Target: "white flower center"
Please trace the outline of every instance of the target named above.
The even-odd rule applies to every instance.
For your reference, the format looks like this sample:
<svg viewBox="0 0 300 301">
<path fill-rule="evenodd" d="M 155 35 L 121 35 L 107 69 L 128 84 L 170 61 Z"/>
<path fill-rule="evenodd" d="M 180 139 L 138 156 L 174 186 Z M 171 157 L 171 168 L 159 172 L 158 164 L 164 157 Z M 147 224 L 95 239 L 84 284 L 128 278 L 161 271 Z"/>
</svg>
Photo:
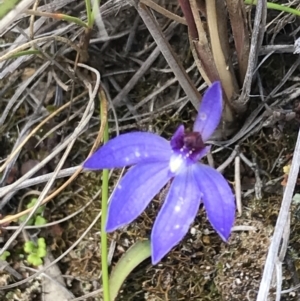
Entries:
<svg viewBox="0 0 300 301">
<path fill-rule="evenodd" d="M 173 173 L 177 173 L 181 168 L 184 163 L 184 159 L 182 155 L 180 154 L 173 154 L 170 159 L 169 166 L 171 172 Z"/>
</svg>

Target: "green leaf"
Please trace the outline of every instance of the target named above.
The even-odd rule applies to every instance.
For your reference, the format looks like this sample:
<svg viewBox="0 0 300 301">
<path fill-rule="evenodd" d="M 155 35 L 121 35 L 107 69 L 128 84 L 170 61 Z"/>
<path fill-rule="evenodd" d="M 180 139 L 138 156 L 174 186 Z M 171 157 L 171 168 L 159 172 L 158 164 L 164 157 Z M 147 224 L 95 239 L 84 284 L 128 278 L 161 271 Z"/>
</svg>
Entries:
<svg viewBox="0 0 300 301">
<path fill-rule="evenodd" d="M 36 211 L 36 214 L 42 214 L 44 212 L 45 206 L 43 206 L 39 207 Z"/>
<path fill-rule="evenodd" d="M 24 215 L 19 218 L 19 222 L 22 223 L 25 221 L 28 216 L 29 215 Z"/>
<path fill-rule="evenodd" d="M 120 289 L 122 284 L 130 273 L 135 268 L 143 261 L 148 258 L 151 254 L 150 241 L 146 240 L 147 241 L 140 241 L 136 242 L 133 246 L 126 251 L 116 265 L 113 270 L 110 277 L 109 282 L 110 295 L 111 301 L 115 300 Z"/>
<path fill-rule="evenodd" d="M 37 198 L 32 198 L 30 202 L 27 205 L 27 207 L 28 209 L 34 207 L 38 200 Z M 43 213 L 43 212 L 45 208 L 45 206 L 43 206 L 39 207 L 36 211 L 35 214 L 39 214 Z"/>
<path fill-rule="evenodd" d="M 29 219 L 26 225 L 33 225 L 34 223 L 34 218 L 30 218 L 32 219 Z"/>
<path fill-rule="evenodd" d="M 43 264 L 43 260 L 38 256 L 35 254 L 31 254 L 27 256 L 27 259 L 28 263 L 29 263 L 35 266 L 38 266 Z"/>
<path fill-rule="evenodd" d="M 43 217 L 39 215 L 37 216 L 36 216 L 34 225 L 35 224 L 37 226 L 41 225 L 45 225 L 47 222 L 47 220 Z"/>
<path fill-rule="evenodd" d="M 10 252 L 9 251 L 5 251 L 0 257 L 0 259 L 5 261 L 6 260 L 9 255 L 10 257 Z"/>
<path fill-rule="evenodd" d="M 44 238 L 42 237 L 40 238 L 39 238 L 37 243 L 39 248 L 47 249 L 46 248 L 46 243 Z"/>
<path fill-rule="evenodd" d="M 47 253 L 46 249 L 42 248 L 38 248 L 36 255 L 40 257 L 40 258 L 44 258 L 47 254 Z"/>
<path fill-rule="evenodd" d="M 34 242 L 30 241 L 26 241 L 28 242 L 25 242 L 24 247 L 24 251 L 27 253 L 33 253 L 36 249 L 36 244 L 35 246 Z"/>
<path fill-rule="evenodd" d="M 32 198 L 30 202 L 28 203 L 26 207 L 29 209 L 30 208 L 34 207 L 35 203 L 36 205 L 37 199 L 38 198 Z"/>
<path fill-rule="evenodd" d="M 30 218 L 32 219 L 29 219 L 26 225 L 28 225 L 29 226 L 34 224 L 34 218 Z"/>
<path fill-rule="evenodd" d="M 19 218 L 19 223 L 22 223 L 27 219 L 28 215 L 25 215 Z M 34 218 L 30 218 L 32 219 L 29 219 L 26 225 L 33 225 L 34 223 Z"/>
</svg>

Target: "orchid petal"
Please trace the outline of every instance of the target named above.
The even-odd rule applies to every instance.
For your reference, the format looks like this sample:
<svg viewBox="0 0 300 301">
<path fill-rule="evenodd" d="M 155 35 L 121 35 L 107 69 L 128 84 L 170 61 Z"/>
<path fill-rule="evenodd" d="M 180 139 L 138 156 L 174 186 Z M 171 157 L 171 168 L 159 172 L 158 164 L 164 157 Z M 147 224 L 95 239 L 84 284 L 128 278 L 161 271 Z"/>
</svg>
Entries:
<svg viewBox="0 0 300 301">
<path fill-rule="evenodd" d="M 170 178 L 169 173 L 168 162 L 146 163 L 141 163 L 129 169 L 116 188 L 113 194 L 108 211 L 108 217 L 105 231 L 110 232 L 131 222 L 134 220 L 144 211 L 148 204 L 154 197 L 166 184 Z"/>
<path fill-rule="evenodd" d="M 194 131 L 200 132 L 202 136 L 203 141 L 206 142 L 215 130 L 220 122 L 223 106 L 222 90 L 220 82 L 214 82 L 206 91 L 201 102 L 196 120 L 194 124 Z"/>
<path fill-rule="evenodd" d="M 227 241 L 231 231 L 234 222 L 235 216 L 235 201 L 234 196 L 230 187 L 228 183 L 222 175 L 222 174 L 210 167 L 202 164 L 198 164 L 194 166 L 194 173 L 198 183 L 200 191 L 202 192 L 202 200 L 209 220 L 211 224 L 216 231 L 224 241 Z"/>
<path fill-rule="evenodd" d="M 208 154 L 211 149 L 211 145 L 204 147 L 197 155 L 196 159 L 197 161 L 201 159 Z"/>
<path fill-rule="evenodd" d="M 172 137 L 170 142 L 172 149 L 177 149 L 177 150 L 181 149 L 184 145 L 183 140 L 184 142 L 184 126 L 182 125 L 180 125 L 175 132 Z"/>
<path fill-rule="evenodd" d="M 170 143 L 165 139 L 155 134 L 144 132 L 133 132 L 131 133 L 123 134 L 109 141 L 84 162 L 84 168 L 91 169 L 103 169 L 118 168 L 135 164 L 142 162 L 150 162 L 165 161 L 169 159 L 171 155 L 171 150 Z"/>
<path fill-rule="evenodd" d="M 155 221 L 151 235 L 152 257 L 152 263 L 155 264 L 159 262 L 170 250 L 180 242 L 187 232 L 191 224 L 195 218 L 199 208 L 201 196 L 197 182 L 192 171 L 194 169 L 186 168 L 174 178 L 168 194 L 160 211 Z"/>
</svg>

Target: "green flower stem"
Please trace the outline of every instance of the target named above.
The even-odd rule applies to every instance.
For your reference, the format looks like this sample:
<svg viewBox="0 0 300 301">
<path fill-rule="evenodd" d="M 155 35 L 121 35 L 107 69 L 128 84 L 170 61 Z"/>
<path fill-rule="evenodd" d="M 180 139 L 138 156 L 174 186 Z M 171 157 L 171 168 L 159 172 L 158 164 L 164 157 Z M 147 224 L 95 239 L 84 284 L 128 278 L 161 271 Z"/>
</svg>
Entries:
<svg viewBox="0 0 300 301">
<path fill-rule="evenodd" d="M 300 11 L 296 9 L 294 9 L 289 7 L 274 3 L 270 2 L 267 2 L 267 8 L 272 9 L 289 13 L 299 16 L 300 16 Z M 244 3 L 248 5 L 255 5 L 257 4 L 257 0 L 244 0 Z"/>
<path fill-rule="evenodd" d="M 88 28 L 92 28 L 93 26 L 92 10 L 91 7 L 91 0 L 85 0 L 86 11 L 87 15 L 87 24 Z"/>
<path fill-rule="evenodd" d="M 94 24 L 95 19 L 95 15 L 98 11 L 99 13 L 99 7 L 101 0 L 95 0 L 93 4 L 93 9 L 91 6 L 91 0 L 85 0 L 86 5 L 87 19 L 87 24 L 88 28 L 92 28 Z"/>
<path fill-rule="evenodd" d="M 105 230 L 106 223 L 107 217 L 107 210 L 108 194 L 108 190 L 109 170 L 103 170 L 102 177 L 102 197 L 101 204 L 102 208 L 101 227 L 101 258 L 102 274 L 103 296 L 103 301 L 110 301 L 109 284 L 108 267 L 107 256 L 108 258 L 107 250 L 108 246 L 107 245 L 107 234 Z M 109 140 L 108 129 L 108 123 L 106 122 L 104 133 L 103 142 L 105 143 Z M 101 104 L 101 117 L 102 119 L 105 113 Z"/>
<path fill-rule="evenodd" d="M 87 27 L 86 23 L 84 22 L 80 19 L 76 17 L 71 16 L 63 14 L 57 14 L 61 19 L 66 21 L 70 23 L 72 23 L 72 22 L 78 25 L 83 27 Z"/>
<path fill-rule="evenodd" d="M 127 277 L 132 271 L 135 268 L 144 260 L 151 256 L 150 240 L 140 241 L 136 242 L 133 246 L 126 251 L 116 265 L 113 270 L 110 277 L 110 291 L 111 301 L 114 301 L 117 296 L 120 289 L 123 283 Z"/>
<path fill-rule="evenodd" d="M 91 17 L 91 21 L 93 25 L 95 21 L 95 18 L 96 14 L 100 14 L 99 8 L 101 1 L 102 0 L 95 0 L 93 4 L 92 12 Z"/>
<path fill-rule="evenodd" d="M 70 23 L 74 23 L 82 27 L 86 28 L 88 27 L 86 23 L 80 19 L 79 18 L 64 14 L 58 13 L 51 13 L 43 12 L 32 10 L 26 10 L 26 13 L 33 15 L 45 17 L 52 18 L 58 20 L 62 20 L 66 21 Z"/>
</svg>

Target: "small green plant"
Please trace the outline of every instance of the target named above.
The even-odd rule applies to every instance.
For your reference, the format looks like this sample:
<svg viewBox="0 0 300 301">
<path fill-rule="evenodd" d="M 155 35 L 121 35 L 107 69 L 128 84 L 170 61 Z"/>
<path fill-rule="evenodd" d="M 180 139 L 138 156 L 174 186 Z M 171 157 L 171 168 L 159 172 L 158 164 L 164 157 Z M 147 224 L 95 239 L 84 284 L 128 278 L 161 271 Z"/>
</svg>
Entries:
<svg viewBox="0 0 300 301">
<path fill-rule="evenodd" d="M 4 253 L 0 256 L 0 260 L 4 260 L 5 261 L 6 260 L 9 255 L 10 257 L 10 252 L 8 251 L 4 251 Z"/>
<path fill-rule="evenodd" d="M 42 258 L 44 258 L 45 257 L 47 253 L 45 239 L 43 238 L 38 238 L 37 243 L 30 241 L 25 242 L 24 247 L 24 251 L 28 254 L 27 259 L 28 263 L 29 263 L 35 266 L 38 266 L 43 264 L 43 262 Z"/>
<path fill-rule="evenodd" d="M 43 225 L 47 223 L 47 221 L 42 215 L 43 212 L 45 208 L 45 206 L 42 206 L 38 208 L 34 215 L 27 223 L 27 225 L 37 225 L 35 226 Z M 31 208 L 36 204 L 37 200 L 36 198 L 32 198 L 30 202 L 28 203 L 26 207 L 27 209 Z M 25 215 L 21 217 L 20 216 L 19 221 L 20 223 L 24 222 L 28 216 L 29 215 Z"/>
</svg>

